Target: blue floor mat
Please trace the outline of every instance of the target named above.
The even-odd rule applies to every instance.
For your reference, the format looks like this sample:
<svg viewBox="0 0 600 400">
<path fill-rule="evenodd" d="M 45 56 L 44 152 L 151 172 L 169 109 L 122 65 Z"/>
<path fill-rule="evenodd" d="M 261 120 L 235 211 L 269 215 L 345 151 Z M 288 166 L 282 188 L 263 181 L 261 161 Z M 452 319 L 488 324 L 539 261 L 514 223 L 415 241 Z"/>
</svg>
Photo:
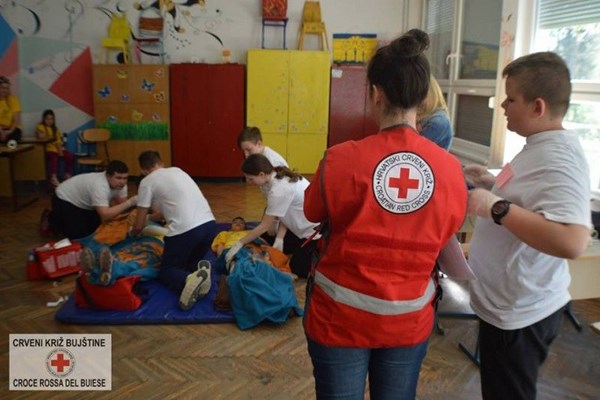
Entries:
<svg viewBox="0 0 600 400">
<path fill-rule="evenodd" d="M 72 294 L 55 315 L 55 319 L 63 323 L 97 325 L 111 325 L 160 324 L 222 323 L 235 321 L 233 312 L 222 312 L 215 309 L 213 304 L 218 290 L 218 277 L 214 263 L 216 259 L 215 255 L 210 250 L 206 257 L 213 265 L 211 272 L 211 288 L 207 296 L 197 302 L 192 309 L 185 311 L 180 309 L 178 305 L 178 295 L 156 281 L 142 283 L 149 291 L 148 297 L 141 307 L 134 311 L 111 311 L 84 309 L 76 307 L 74 294 Z M 218 224 L 219 230 L 229 229 L 230 224 Z"/>
</svg>

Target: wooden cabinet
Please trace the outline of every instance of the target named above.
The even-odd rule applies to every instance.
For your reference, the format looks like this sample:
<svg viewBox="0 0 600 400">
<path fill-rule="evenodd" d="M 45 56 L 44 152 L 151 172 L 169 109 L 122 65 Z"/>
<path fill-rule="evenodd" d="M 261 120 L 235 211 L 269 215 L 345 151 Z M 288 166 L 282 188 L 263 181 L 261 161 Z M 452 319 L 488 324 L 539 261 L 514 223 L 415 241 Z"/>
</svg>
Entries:
<svg viewBox="0 0 600 400">
<path fill-rule="evenodd" d="M 244 127 L 245 70 L 242 64 L 172 64 L 170 68 L 171 96 L 171 121 L 173 165 L 180 167 L 194 177 L 242 177 L 240 168 L 243 161 L 243 154 L 237 145 L 237 137 Z"/>
<path fill-rule="evenodd" d="M 365 66 L 332 66 L 331 71 L 331 84 L 329 126 L 328 147 L 349 140 L 359 140 L 378 131 L 378 127 L 371 118 L 368 109 L 368 84 Z"/>
<path fill-rule="evenodd" d="M 108 144 L 111 159 L 124 161 L 128 165 L 131 175 L 140 175 L 140 170 L 137 159 L 140 152 L 151 149 L 159 151 L 164 164 L 168 166 L 171 162 L 171 155 L 169 131 L 169 80 L 168 67 L 164 65 L 143 65 L 122 64 L 118 65 L 93 65 L 94 102 L 96 126 L 108 128 L 111 132 L 111 138 Z"/>
<path fill-rule="evenodd" d="M 256 126 L 261 130 L 265 144 L 280 153 L 287 161 L 291 168 L 301 173 L 314 173 L 326 147 L 329 115 L 330 52 L 321 51 L 267 50 L 252 49 L 248 51 L 247 120 L 247 126 Z"/>
</svg>

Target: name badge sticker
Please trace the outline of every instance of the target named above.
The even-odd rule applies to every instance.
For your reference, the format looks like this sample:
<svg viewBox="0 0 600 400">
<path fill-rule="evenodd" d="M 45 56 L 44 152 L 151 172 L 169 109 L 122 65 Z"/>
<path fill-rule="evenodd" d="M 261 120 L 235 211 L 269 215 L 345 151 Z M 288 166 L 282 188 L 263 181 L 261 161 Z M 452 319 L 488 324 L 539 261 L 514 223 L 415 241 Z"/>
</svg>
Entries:
<svg viewBox="0 0 600 400">
<path fill-rule="evenodd" d="M 503 187 L 514 175 L 514 173 L 510 164 L 511 163 L 507 163 L 502 169 L 496 178 L 496 186 L 499 188 Z"/>
</svg>

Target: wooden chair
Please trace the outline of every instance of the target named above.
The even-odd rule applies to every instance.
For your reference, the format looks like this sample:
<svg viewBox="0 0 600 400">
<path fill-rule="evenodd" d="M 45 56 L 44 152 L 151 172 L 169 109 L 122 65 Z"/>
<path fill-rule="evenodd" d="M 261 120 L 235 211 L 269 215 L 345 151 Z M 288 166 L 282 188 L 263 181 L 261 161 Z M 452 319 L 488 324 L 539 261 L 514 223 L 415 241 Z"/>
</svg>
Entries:
<svg viewBox="0 0 600 400">
<path fill-rule="evenodd" d="M 122 63 L 126 64 L 130 63 L 130 49 L 131 29 L 125 13 L 118 14 L 113 12 L 111 21 L 108 28 L 108 37 L 103 38 L 101 42 L 101 46 L 104 52 L 104 62 L 108 64 L 108 59 L 110 51 L 113 50 L 121 51 L 123 55 Z"/>
<path fill-rule="evenodd" d="M 328 43 L 325 25 L 321 18 L 320 3 L 317 1 L 305 1 L 304 5 L 302 21 L 300 31 L 298 49 L 303 50 L 304 38 L 304 34 L 312 34 L 319 35 L 322 50 L 328 50 Z"/>
<path fill-rule="evenodd" d="M 164 23 L 164 18 L 157 12 L 150 14 L 150 8 L 141 12 L 138 24 L 138 36 L 132 35 L 135 42 L 135 53 L 138 64 L 142 64 L 142 53 L 159 58 L 161 64 L 163 64 L 165 55 L 163 39 Z"/>
<path fill-rule="evenodd" d="M 287 0 L 262 0 L 262 48 L 265 48 L 265 27 L 273 27 L 282 28 L 283 32 L 283 48 L 286 49 L 286 29 L 288 20 L 287 13 Z"/>
<path fill-rule="evenodd" d="M 77 153 L 77 161 L 80 171 L 83 166 L 94 167 L 94 170 L 98 171 L 103 169 L 110 161 L 110 157 L 107 144 L 111 135 L 109 129 L 97 128 L 90 128 L 82 131 L 79 138 L 81 142 L 86 144 L 89 150 L 91 144 L 96 147 L 96 151 L 94 152 L 89 151 L 85 153 Z M 101 156 L 100 152 L 104 153 Z"/>
</svg>

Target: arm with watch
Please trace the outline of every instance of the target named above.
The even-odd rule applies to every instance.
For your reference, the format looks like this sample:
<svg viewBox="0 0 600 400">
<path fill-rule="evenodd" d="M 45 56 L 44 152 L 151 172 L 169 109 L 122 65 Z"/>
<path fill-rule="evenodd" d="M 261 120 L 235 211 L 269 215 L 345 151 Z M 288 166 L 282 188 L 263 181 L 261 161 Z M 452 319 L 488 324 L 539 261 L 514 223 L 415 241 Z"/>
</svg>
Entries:
<svg viewBox="0 0 600 400">
<path fill-rule="evenodd" d="M 497 224 L 507 229 L 527 245 L 547 254 L 558 257 L 570 259 L 578 258 L 584 252 L 590 239 L 590 232 L 585 226 L 573 224 L 564 224 L 548 220 L 542 214 L 528 210 L 500 197 L 488 190 L 481 188 L 475 188 L 468 193 L 468 213 L 479 217 L 491 219 Z"/>
</svg>

